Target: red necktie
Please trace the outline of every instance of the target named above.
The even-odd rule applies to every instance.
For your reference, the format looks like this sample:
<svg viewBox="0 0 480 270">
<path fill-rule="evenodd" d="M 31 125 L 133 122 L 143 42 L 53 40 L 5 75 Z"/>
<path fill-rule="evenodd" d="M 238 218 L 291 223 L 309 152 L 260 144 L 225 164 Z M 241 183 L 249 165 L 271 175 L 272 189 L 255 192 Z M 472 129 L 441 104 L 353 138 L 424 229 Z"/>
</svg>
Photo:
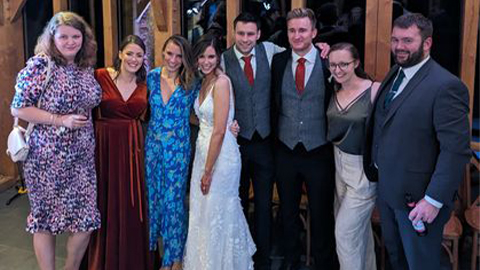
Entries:
<svg viewBox="0 0 480 270">
<path fill-rule="evenodd" d="M 295 79 L 296 86 L 297 92 L 300 96 L 302 94 L 304 90 L 305 72 L 305 63 L 306 59 L 304 58 L 299 58 L 297 61 L 298 63 L 296 68 Z"/>
<path fill-rule="evenodd" d="M 243 60 L 245 64 L 244 67 L 244 72 L 248 81 L 249 81 L 250 86 L 253 86 L 254 82 L 253 67 L 252 69 L 251 61 L 252 55 L 248 55 L 250 56 L 246 56 L 242 57 Z"/>
</svg>

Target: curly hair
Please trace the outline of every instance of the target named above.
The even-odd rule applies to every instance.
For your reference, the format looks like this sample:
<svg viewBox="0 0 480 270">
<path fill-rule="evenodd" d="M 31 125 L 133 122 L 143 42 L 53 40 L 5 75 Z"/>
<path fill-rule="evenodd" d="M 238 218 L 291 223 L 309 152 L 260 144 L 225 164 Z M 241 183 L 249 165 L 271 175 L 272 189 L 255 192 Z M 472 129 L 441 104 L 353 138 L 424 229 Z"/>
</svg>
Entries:
<svg viewBox="0 0 480 270">
<path fill-rule="evenodd" d="M 37 43 L 34 50 L 35 54 L 45 54 L 48 56 L 58 64 L 62 65 L 66 65 L 67 61 L 63 55 L 59 51 L 56 47 L 54 41 L 54 36 L 59 26 L 69 26 L 79 30 L 82 34 L 83 39 L 81 48 L 76 55 L 74 61 L 80 68 L 94 67 L 96 61 L 97 44 L 93 33 L 89 25 L 84 20 L 82 17 L 72 12 L 58 12 L 53 16 L 45 27 L 42 34 L 38 38 Z"/>
<path fill-rule="evenodd" d="M 172 43 L 179 47 L 182 54 L 182 66 L 180 69 L 179 74 L 180 82 L 182 86 L 186 90 L 190 90 L 194 83 L 195 77 L 194 67 L 191 47 L 188 41 L 183 37 L 179 35 L 172 35 L 166 40 L 162 49 L 162 52 L 165 52 L 166 48 L 169 43 Z"/>
</svg>

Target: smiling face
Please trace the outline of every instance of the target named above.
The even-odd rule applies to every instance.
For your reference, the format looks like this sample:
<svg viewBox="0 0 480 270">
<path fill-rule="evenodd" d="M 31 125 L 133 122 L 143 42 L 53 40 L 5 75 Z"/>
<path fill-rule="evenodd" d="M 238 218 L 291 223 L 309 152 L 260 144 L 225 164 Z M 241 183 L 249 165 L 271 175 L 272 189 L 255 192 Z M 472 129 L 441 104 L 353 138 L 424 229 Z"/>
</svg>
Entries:
<svg viewBox="0 0 480 270">
<path fill-rule="evenodd" d="M 287 22 L 288 35 L 288 39 L 293 51 L 299 55 L 304 56 L 311 49 L 312 43 L 313 38 L 317 35 L 317 31 L 308 17 L 303 17 L 301 18 L 293 18 Z"/>
<path fill-rule="evenodd" d="M 358 60 L 353 59 L 351 52 L 347 50 L 341 49 L 343 50 L 338 50 L 330 52 L 329 57 L 329 61 L 330 71 L 335 79 L 336 82 L 340 84 L 344 83 L 350 80 L 355 74 L 355 69 L 359 64 Z"/>
<path fill-rule="evenodd" d="M 179 72 L 179 71 L 182 66 L 182 52 L 180 47 L 173 42 L 169 42 L 166 46 L 164 52 L 163 50 L 164 66 L 168 72 L 173 73 Z"/>
<path fill-rule="evenodd" d="M 242 54 L 246 55 L 250 54 L 250 53 L 256 44 L 257 41 L 260 37 L 260 31 L 257 27 L 257 24 L 252 22 L 243 22 L 239 21 L 235 27 L 235 46 Z"/>
<path fill-rule="evenodd" d="M 73 27 L 65 25 L 61 25 L 55 30 L 54 41 L 55 46 L 62 56 L 66 59 L 68 63 L 73 63 L 77 54 L 82 47 L 83 37 L 81 31 Z"/>
<path fill-rule="evenodd" d="M 213 46 L 208 46 L 205 50 L 201 55 L 199 55 L 197 62 L 198 66 L 203 74 L 207 75 L 208 74 L 215 71 L 216 67 L 217 67 L 219 62 L 219 58 L 214 49 Z"/>
<path fill-rule="evenodd" d="M 134 74 L 135 73 L 142 67 L 144 58 L 144 52 L 141 47 L 136 44 L 132 43 L 126 45 L 123 50 L 119 52 L 119 57 L 121 61 L 121 65 L 120 68 L 121 72 L 133 73 Z"/>
<path fill-rule="evenodd" d="M 432 40 L 430 36 L 423 41 L 419 29 L 416 25 L 414 25 L 406 29 L 395 27 L 393 28 L 391 40 L 391 48 L 394 58 L 395 62 L 399 65 L 403 67 L 410 67 L 415 65 L 422 61 L 427 56 L 431 48 Z"/>
</svg>

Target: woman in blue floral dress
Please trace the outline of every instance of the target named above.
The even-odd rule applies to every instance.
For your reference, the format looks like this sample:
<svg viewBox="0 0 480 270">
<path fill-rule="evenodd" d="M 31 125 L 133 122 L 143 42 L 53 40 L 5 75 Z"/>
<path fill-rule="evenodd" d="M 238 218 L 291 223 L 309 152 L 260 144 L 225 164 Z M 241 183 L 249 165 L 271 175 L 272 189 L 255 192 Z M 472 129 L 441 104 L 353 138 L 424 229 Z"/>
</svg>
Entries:
<svg viewBox="0 0 480 270">
<path fill-rule="evenodd" d="M 145 145 L 146 178 L 148 190 L 150 229 L 150 250 L 156 250 L 158 238 L 162 236 L 164 253 L 161 270 L 181 269 L 187 229 L 187 217 L 185 201 L 188 172 L 190 157 L 190 131 L 189 124 L 190 112 L 198 91 L 194 85 L 194 76 L 191 52 L 191 48 L 187 40 L 180 36 L 174 35 L 167 40 L 163 48 L 163 55 L 164 65 L 150 71 L 147 77 L 147 86 L 149 91 L 150 117 Z"/>
<path fill-rule="evenodd" d="M 30 151 L 24 163 L 24 174 L 27 186 L 31 211 L 27 218 L 27 231 L 33 234 L 33 245 L 40 269 L 55 269 L 55 235 L 62 233 L 69 233 L 67 245 L 67 257 L 64 269 L 78 269 L 92 231 L 100 227 L 100 214 L 97 208 L 96 178 L 94 158 L 95 144 L 91 112 L 92 108 L 98 105 L 101 99 L 101 90 L 93 75 L 93 67 L 95 63 L 96 45 L 91 29 L 80 16 L 70 12 L 60 12 L 53 17 L 38 40 L 35 50 L 36 55 L 29 59 L 25 68 L 20 71 L 17 78 L 16 90 L 11 106 L 12 115 L 35 124 L 29 140 Z"/>
</svg>

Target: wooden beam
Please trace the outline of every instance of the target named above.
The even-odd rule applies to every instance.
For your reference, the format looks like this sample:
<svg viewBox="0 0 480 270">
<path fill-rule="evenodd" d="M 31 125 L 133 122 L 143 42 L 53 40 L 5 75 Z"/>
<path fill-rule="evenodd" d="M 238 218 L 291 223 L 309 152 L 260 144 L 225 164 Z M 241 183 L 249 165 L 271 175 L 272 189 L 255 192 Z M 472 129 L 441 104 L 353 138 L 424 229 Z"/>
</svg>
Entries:
<svg viewBox="0 0 480 270">
<path fill-rule="evenodd" d="M 162 0 L 158 3 L 162 2 L 166 3 L 166 17 L 167 27 L 167 31 L 161 31 L 157 29 L 154 31 L 155 45 L 155 66 L 161 65 L 163 59 L 162 54 L 162 50 L 164 42 L 172 35 L 177 34 L 181 34 L 181 9 L 180 0 Z M 155 16 L 153 9 L 153 16 Z M 153 4 L 154 0 L 150 3 Z M 152 4 L 152 10 L 154 7 Z M 157 19 L 154 17 L 155 21 Z"/>
<path fill-rule="evenodd" d="M 61 11 L 68 11 L 69 9 L 68 0 L 53 0 L 53 13 L 55 14 Z"/>
<path fill-rule="evenodd" d="M 4 25 L 5 21 L 5 19 L 4 2 L 3 0 L 0 0 L 0 26 Z"/>
<path fill-rule="evenodd" d="M 104 44 L 104 48 L 105 66 L 113 66 L 114 57 L 117 53 L 118 49 L 118 31 L 117 8 L 117 0 L 102 0 L 103 16 L 103 26 Z"/>
<path fill-rule="evenodd" d="M 291 8 L 292 10 L 296 8 L 305 8 L 306 6 L 306 0 L 291 0 Z"/>
<path fill-rule="evenodd" d="M 227 22 L 227 38 L 226 36 L 227 47 L 229 47 L 234 44 L 234 20 L 240 13 L 241 12 L 242 0 L 227 0 L 226 3 L 227 12 L 226 10 Z"/>
<path fill-rule="evenodd" d="M 364 68 L 365 72 L 375 78 L 376 67 L 377 45 L 377 38 L 378 30 L 377 32 L 378 22 L 378 0 L 367 0 L 366 3 L 365 31 L 365 37 Z"/>
<path fill-rule="evenodd" d="M 167 2 L 164 0 L 152 0 L 151 2 L 151 6 L 153 13 L 153 17 L 158 31 L 160 31 L 164 32 L 168 31 L 167 24 Z"/>
<path fill-rule="evenodd" d="M 381 81 L 385 76 L 390 69 L 390 57 L 391 53 L 390 42 L 392 28 L 391 27 L 392 23 L 393 1 L 391 0 L 380 0 L 377 5 L 378 7 L 378 22 L 376 54 L 375 77 L 376 80 Z"/>
<path fill-rule="evenodd" d="M 7 19 L 11 22 L 13 22 L 19 18 L 22 12 L 22 10 L 26 2 L 26 0 L 1 0 L 4 1 L 4 5 L 6 10 Z"/>
<path fill-rule="evenodd" d="M 479 16 L 480 8 L 480 1 L 476 0 L 464 0 L 464 8 L 462 20 L 462 34 L 461 45 L 460 76 L 461 80 L 466 84 L 469 90 L 470 102 L 469 106 L 470 108 L 470 124 L 472 121 L 474 94 L 475 68 L 476 60 L 478 33 Z"/>
<path fill-rule="evenodd" d="M 19 17 L 15 20 L 10 20 L 6 18 L 3 25 L 0 25 L 0 67 L 2 67 L 2 71 L 0 73 L 0 80 L 2 83 L 2 87 L 0 87 L 0 140 L 3 144 L 1 148 L 2 150 L 6 146 L 6 142 L 13 123 L 13 119 L 10 113 L 10 106 L 14 92 L 14 87 L 17 74 L 21 68 L 25 66 L 23 23 L 22 12 L 19 12 Z M 15 165 L 5 153 L 5 149 L 0 152 L 0 174 L 10 176 L 14 176 L 18 173 Z M 4 9 L 8 5 L 7 1 L 2 0 Z M 3 13 L 5 10 L 1 10 Z"/>
</svg>

